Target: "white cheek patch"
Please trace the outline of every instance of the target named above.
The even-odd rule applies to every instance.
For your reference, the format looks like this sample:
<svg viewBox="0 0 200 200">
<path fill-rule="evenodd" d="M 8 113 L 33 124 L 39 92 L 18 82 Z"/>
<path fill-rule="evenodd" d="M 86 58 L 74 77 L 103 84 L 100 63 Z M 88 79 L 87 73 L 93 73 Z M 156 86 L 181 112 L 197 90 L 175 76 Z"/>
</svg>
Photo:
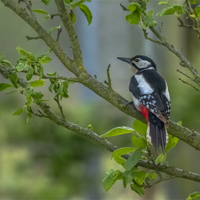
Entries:
<svg viewBox="0 0 200 200">
<path fill-rule="evenodd" d="M 142 60 L 140 62 L 139 60 L 138 67 L 140 68 L 144 68 L 152 64 L 148 61 Z"/>
<path fill-rule="evenodd" d="M 146 81 L 144 77 L 141 75 L 135 75 L 135 77 L 138 83 L 138 86 L 140 90 L 143 94 L 150 94 L 154 91 L 153 90 Z"/>
</svg>

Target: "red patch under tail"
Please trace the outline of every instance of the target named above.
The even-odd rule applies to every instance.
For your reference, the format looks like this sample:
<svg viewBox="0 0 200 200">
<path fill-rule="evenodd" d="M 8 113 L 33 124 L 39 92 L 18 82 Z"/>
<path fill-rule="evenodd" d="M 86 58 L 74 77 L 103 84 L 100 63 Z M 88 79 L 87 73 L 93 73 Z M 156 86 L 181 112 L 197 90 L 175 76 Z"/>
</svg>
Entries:
<svg viewBox="0 0 200 200">
<path fill-rule="evenodd" d="M 149 110 L 144 106 L 142 106 L 141 111 L 142 114 L 147 121 L 148 123 L 149 119 Z"/>
</svg>

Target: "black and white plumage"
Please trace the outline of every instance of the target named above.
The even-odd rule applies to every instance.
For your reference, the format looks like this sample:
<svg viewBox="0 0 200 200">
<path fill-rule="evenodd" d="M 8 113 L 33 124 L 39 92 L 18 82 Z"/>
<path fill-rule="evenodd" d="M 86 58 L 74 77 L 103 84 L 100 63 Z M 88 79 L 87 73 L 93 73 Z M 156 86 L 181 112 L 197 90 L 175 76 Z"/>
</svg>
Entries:
<svg viewBox="0 0 200 200">
<path fill-rule="evenodd" d="M 167 133 L 166 128 L 168 124 L 170 115 L 171 108 L 170 101 L 170 96 L 168 91 L 168 87 L 166 81 L 157 73 L 156 69 L 156 65 L 153 60 L 146 56 L 141 55 L 137 55 L 132 58 L 127 58 L 119 57 L 117 58 L 121 60 L 127 62 L 130 66 L 135 75 L 131 77 L 129 86 L 129 90 L 133 95 L 133 101 L 135 106 L 137 110 L 141 112 L 147 121 L 148 125 L 147 134 L 147 138 L 154 146 L 157 152 L 160 145 L 163 153 L 164 153 L 167 140 Z"/>
</svg>

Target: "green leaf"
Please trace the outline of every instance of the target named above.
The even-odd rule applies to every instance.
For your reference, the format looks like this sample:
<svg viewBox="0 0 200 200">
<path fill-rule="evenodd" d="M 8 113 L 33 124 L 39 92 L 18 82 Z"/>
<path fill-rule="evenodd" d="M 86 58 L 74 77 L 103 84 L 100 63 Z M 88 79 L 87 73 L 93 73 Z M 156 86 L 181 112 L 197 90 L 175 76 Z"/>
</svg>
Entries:
<svg viewBox="0 0 200 200">
<path fill-rule="evenodd" d="M 43 55 L 41 56 L 40 56 L 36 59 L 42 64 L 46 64 L 50 62 L 51 62 L 52 59 L 47 55 Z"/>
<path fill-rule="evenodd" d="M 72 8 L 74 8 L 80 5 L 85 2 L 85 0 L 81 0 L 81 1 L 74 3 L 72 3 Z"/>
<path fill-rule="evenodd" d="M 41 9 L 34 9 L 33 12 L 45 15 L 47 15 L 49 14 L 45 11 Z"/>
<path fill-rule="evenodd" d="M 89 123 L 88 128 L 90 131 L 93 131 L 93 127 L 91 123 L 90 125 Z"/>
<path fill-rule="evenodd" d="M 125 189 L 127 185 L 128 184 L 132 182 L 134 177 L 135 177 L 135 173 L 134 170 L 130 170 L 132 171 L 125 171 L 122 176 L 123 178 L 123 185 Z"/>
<path fill-rule="evenodd" d="M 56 71 L 52 73 L 47 73 L 48 76 L 56 76 L 57 72 Z"/>
<path fill-rule="evenodd" d="M 51 0 L 40 0 L 46 5 L 48 5 L 49 4 Z"/>
<path fill-rule="evenodd" d="M 158 13 L 155 15 L 160 17 L 162 16 L 165 15 L 171 15 L 175 13 L 176 11 L 176 9 L 172 6 L 168 7 L 163 9 Z"/>
<path fill-rule="evenodd" d="M 0 83 L 0 92 L 8 88 L 13 87 L 12 85 L 5 83 Z"/>
<path fill-rule="evenodd" d="M 43 80 L 34 80 L 36 81 L 31 81 L 30 84 L 32 87 L 40 87 L 44 85 L 45 83 L 45 81 Z"/>
<path fill-rule="evenodd" d="M 146 178 L 152 179 L 156 179 L 157 178 L 157 174 L 155 173 L 153 173 L 149 172 L 146 176 Z"/>
<path fill-rule="evenodd" d="M 166 155 L 168 154 L 164 153 L 166 154 L 160 154 L 155 161 L 156 164 L 162 163 L 161 164 L 166 160 Z"/>
<path fill-rule="evenodd" d="M 117 127 L 112 129 L 104 134 L 103 134 L 100 136 L 101 138 L 110 137 L 121 135 L 126 134 L 133 132 L 134 132 L 134 129 L 133 129 L 129 127 L 121 126 L 123 127 Z"/>
<path fill-rule="evenodd" d="M 147 124 L 145 124 L 140 121 L 136 119 L 133 124 L 133 129 L 144 136 L 145 137 L 146 137 L 147 129 Z"/>
<path fill-rule="evenodd" d="M 197 19 L 200 19 L 200 6 L 196 6 L 198 7 L 195 7 L 194 11 L 195 15 L 199 18 Z"/>
<path fill-rule="evenodd" d="M 137 148 L 145 149 L 147 146 L 147 141 L 143 138 L 137 138 L 134 134 L 131 139 L 134 146 Z"/>
<path fill-rule="evenodd" d="M 178 125 L 181 126 L 182 126 L 182 121 L 177 122 Z"/>
<path fill-rule="evenodd" d="M 16 88 L 18 88 L 17 81 L 18 80 L 17 73 L 11 73 L 13 74 L 9 74 L 9 76 L 8 76 L 11 82 L 14 86 Z"/>
<path fill-rule="evenodd" d="M 4 54 L 3 56 L 2 53 L 0 53 L 0 62 L 3 62 L 1 61 L 5 59 L 5 58 Z"/>
<path fill-rule="evenodd" d="M 126 161 L 124 166 L 126 170 L 130 170 L 137 164 L 140 159 L 141 153 L 142 155 L 142 150 L 140 149 L 138 149 L 132 153 Z"/>
<path fill-rule="evenodd" d="M 126 16 L 126 21 L 130 23 L 131 24 L 139 24 L 140 18 L 139 12 L 137 11 L 134 12 Z"/>
<path fill-rule="evenodd" d="M 157 22 L 154 20 L 153 15 L 153 10 L 151 10 L 146 14 L 148 15 L 144 16 L 143 23 L 144 26 L 148 27 L 152 27 L 157 25 Z"/>
<path fill-rule="evenodd" d="M 32 99 L 31 94 L 32 96 L 33 90 L 32 89 L 28 87 L 28 89 L 27 87 L 24 91 L 24 94 L 26 98 L 26 105 L 31 105 L 32 103 Z"/>
<path fill-rule="evenodd" d="M 131 24 L 139 24 L 140 19 L 141 15 L 141 10 L 142 10 L 140 5 L 138 3 L 134 2 L 133 2 L 129 4 L 128 9 L 130 12 L 131 10 L 131 14 L 127 15 L 126 17 L 126 21 L 130 23 Z"/>
<path fill-rule="evenodd" d="M 92 15 L 91 11 L 90 10 L 86 5 L 82 4 L 80 5 L 79 6 L 80 10 L 83 12 L 86 17 L 88 22 L 88 26 L 91 24 L 93 16 Z"/>
<path fill-rule="evenodd" d="M 26 57 L 28 60 L 35 61 L 35 57 L 33 53 L 29 52 L 27 52 Z"/>
<path fill-rule="evenodd" d="M 119 170 L 114 171 L 112 168 L 111 171 L 110 169 L 108 173 L 107 171 L 107 175 L 103 180 L 103 185 L 105 189 L 105 191 L 108 191 L 117 180 L 121 180 L 122 178 L 122 172 Z"/>
<path fill-rule="evenodd" d="M 43 67 L 41 63 L 38 63 L 37 68 L 38 68 L 39 78 L 40 79 L 43 77 L 44 71 Z"/>
<path fill-rule="evenodd" d="M 196 4 L 198 0 L 190 0 L 188 1 L 192 4 Z"/>
<path fill-rule="evenodd" d="M 31 107 L 28 105 L 26 107 L 27 116 L 28 115 L 27 122 L 27 124 L 32 117 Z"/>
<path fill-rule="evenodd" d="M 71 15 L 69 12 L 69 17 L 73 24 L 75 23 L 76 19 L 76 15 L 73 11 L 72 16 Z M 72 18 L 72 19 L 71 20 L 71 18 Z"/>
<path fill-rule="evenodd" d="M 59 28 L 57 27 L 52 27 L 50 31 L 49 32 L 50 37 L 52 33 L 57 29 Z"/>
<path fill-rule="evenodd" d="M 72 81 L 65 81 L 61 84 L 63 85 L 62 95 L 64 98 L 68 98 L 69 97 L 68 92 L 68 87 L 69 85 L 75 83 Z"/>
<path fill-rule="evenodd" d="M 140 12 L 141 12 L 141 8 L 140 4 L 136 3 L 137 2 L 133 2 L 129 4 L 128 9 L 128 10 L 132 12 L 132 13 L 137 10 Z"/>
<path fill-rule="evenodd" d="M 23 49 L 19 47 L 15 48 L 17 49 L 19 54 L 25 56 L 26 56 L 27 52 Z"/>
<path fill-rule="evenodd" d="M 26 77 L 28 81 L 31 80 L 32 77 L 34 73 L 34 71 L 33 67 L 29 67 L 29 68 L 27 72 Z"/>
<path fill-rule="evenodd" d="M 139 186 L 138 186 L 135 184 L 131 184 L 131 189 L 141 196 L 142 197 L 143 196 L 145 192 L 143 188 Z"/>
<path fill-rule="evenodd" d="M 40 101 L 41 103 L 41 100 L 44 95 L 40 92 L 33 91 L 31 94 L 31 95 L 34 99 L 34 102 L 38 103 L 36 102 Z"/>
<path fill-rule="evenodd" d="M 8 60 L 2 59 L 4 60 L 0 61 L 2 64 L 6 64 L 8 67 L 12 67 L 12 65 Z"/>
<path fill-rule="evenodd" d="M 146 177 L 146 172 L 144 171 L 136 171 L 135 174 L 135 179 L 134 177 L 135 182 L 139 185 L 143 185 L 144 182 Z"/>
<path fill-rule="evenodd" d="M 26 59 L 22 59 L 18 60 L 16 67 L 17 71 L 19 71 L 19 72 L 26 68 L 28 65 L 28 63 Z"/>
<path fill-rule="evenodd" d="M 72 1 L 70 0 L 64 0 L 64 3 L 69 4 L 71 4 Z"/>
<path fill-rule="evenodd" d="M 162 5 L 168 5 L 168 1 L 161 1 L 157 4 Z"/>
<path fill-rule="evenodd" d="M 128 153 L 135 151 L 135 149 L 131 147 L 123 147 L 125 148 L 120 148 L 115 150 L 112 154 L 112 156 L 113 156 L 115 161 L 119 164 L 123 165 L 124 164 L 126 160 L 123 158 L 121 156 Z"/>
<path fill-rule="evenodd" d="M 183 6 L 178 5 L 174 5 L 173 8 L 175 9 L 177 14 L 180 15 L 185 13 L 185 10 Z"/>
<path fill-rule="evenodd" d="M 187 200 L 192 200 L 198 197 L 200 197 L 200 191 L 196 191 L 192 193 L 188 196 Z"/>
<path fill-rule="evenodd" d="M 178 138 L 174 137 L 173 137 L 170 135 L 168 135 L 168 142 L 166 146 L 165 151 L 166 153 L 173 149 L 177 144 L 179 140 Z"/>
<path fill-rule="evenodd" d="M 21 115 L 23 111 L 24 107 L 23 107 L 21 108 L 20 108 L 13 113 L 13 115 Z"/>
<path fill-rule="evenodd" d="M 60 29 L 62 24 L 60 26 L 56 27 L 52 27 L 50 31 L 49 30 L 49 35 L 51 35 L 56 29 Z M 53 45 L 48 52 L 48 53 L 52 51 L 54 47 L 54 45 Z"/>
</svg>

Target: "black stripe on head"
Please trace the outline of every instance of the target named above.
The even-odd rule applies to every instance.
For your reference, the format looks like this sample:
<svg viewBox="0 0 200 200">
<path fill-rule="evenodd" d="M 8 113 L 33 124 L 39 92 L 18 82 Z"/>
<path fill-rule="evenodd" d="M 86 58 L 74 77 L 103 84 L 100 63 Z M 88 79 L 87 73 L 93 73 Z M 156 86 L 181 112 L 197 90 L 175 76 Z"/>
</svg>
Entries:
<svg viewBox="0 0 200 200">
<path fill-rule="evenodd" d="M 139 58 L 143 60 L 149 61 L 151 64 L 151 66 L 155 68 L 156 71 L 156 65 L 154 61 L 150 58 L 146 56 L 142 55 L 137 55 L 133 57 L 134 61 L 136 58 Z M 134 66 L 135 66 L 135 65 L 134 64 Z"/>
</svg>

